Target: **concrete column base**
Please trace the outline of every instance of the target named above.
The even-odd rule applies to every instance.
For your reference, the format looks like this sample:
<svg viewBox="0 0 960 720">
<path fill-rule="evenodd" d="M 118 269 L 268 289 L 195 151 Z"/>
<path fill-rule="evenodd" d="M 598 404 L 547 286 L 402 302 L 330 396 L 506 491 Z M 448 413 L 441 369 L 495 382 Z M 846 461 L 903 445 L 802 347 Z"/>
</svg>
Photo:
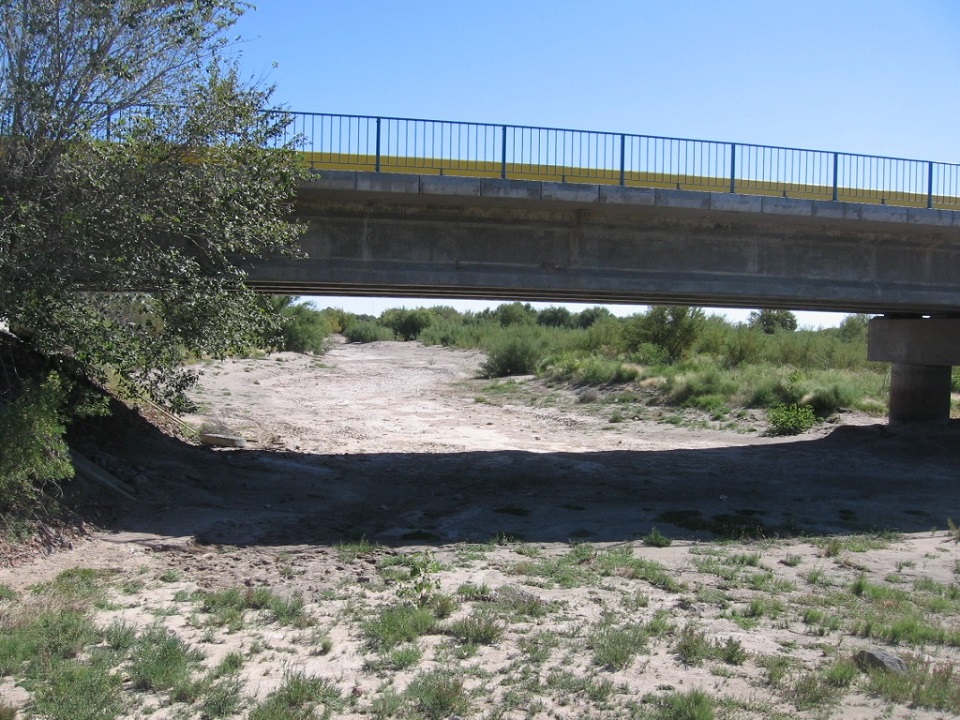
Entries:
<svg viewBox="0 0 960 720">
<path fill-rule="evenodd" d="M 909 423 L 946 423 L 949 419 L 952 366 L 960 364 L 960 318 L 894 318 L 873 318 L 869 323 L 868 356 L 870 360 L 892 363 L 889 409 L 890 424 Z"/>
<path fill-rule="evenodd" d="M 891 381 L 889 399 L 889 422 L 893 424 L 914 423 L 948 423 L 950 413 L 951 366 L 893 363 L 891 369 Z"/>
</svg>

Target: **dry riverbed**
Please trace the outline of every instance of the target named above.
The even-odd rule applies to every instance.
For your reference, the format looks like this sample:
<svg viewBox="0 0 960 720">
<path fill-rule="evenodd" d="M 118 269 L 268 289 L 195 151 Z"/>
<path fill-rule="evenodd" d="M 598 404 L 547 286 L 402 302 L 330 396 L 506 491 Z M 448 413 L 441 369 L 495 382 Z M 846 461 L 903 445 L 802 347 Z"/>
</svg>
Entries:
<svg viewBox="0 0 960 720">
<path fill-rule="evenodd" d="M 75 541 L 73 549 L 0 569 L 0 617 L 8 628 L 28 627 L 50 607 L 78 607 L 94 628 L 72 659 L 40 667 L 36 656 L 5 664 L 0 641 L 0 699 L 25 716 L 70 717 L 77 691 L 58 701 L 56 686 L 64 662 L 98 669 L 104 698 L 113 698 L 118 714 L 92 717 L 267 719 L 293 717 L 382 718 L 947 718 L 960 713 L 957 664 L 960 659 L 960 552 L 947 518 L 960 519 L 960 433 L 956 427 L 895 432 L 874 418 L 850 414 L 792 440 L 764 437 L 762 416 L 746 414 L 728 431 L 690 420 L 656 422 L 657 411 L 611 402 L 611 392 L 585 404 L 570 390 L 551 389 L 532 379 L 492 382 L 475 378 L 480 354 L 401 343 L 336 346 L 322 358 L 285 354 L 204 365 L 192 426 L 244 436 L 246 450 L 200 448 L 131 421 L 104 435 L 88 455 L 128 483 L 139 502 L 98 506 L 103 528 Z M 151 647 L 181 647 L 181 679 L 157 680 L 145 670 Z M 854 655 L 881 648 L 907 661 L 905 673 L 869 670 Z"/>
</svg>

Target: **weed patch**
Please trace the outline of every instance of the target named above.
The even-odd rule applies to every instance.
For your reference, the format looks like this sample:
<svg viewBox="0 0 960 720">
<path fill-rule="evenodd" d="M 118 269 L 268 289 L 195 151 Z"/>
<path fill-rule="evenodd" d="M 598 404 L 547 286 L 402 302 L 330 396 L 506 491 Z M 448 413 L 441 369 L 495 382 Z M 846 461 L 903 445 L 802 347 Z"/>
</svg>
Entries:
<svg viewBox="0 0 960 720">
<path fill-rule="evenodd" d="M 376 617 L 363 624 L 364 634 L 372 647 L 378 650 L 388 650 L 402 643 L 413 642 L 422 635 L 432 632 L 437 620 L 429 610 L 406 603 L 386 607 L 380 610 Z"/>
</svg>

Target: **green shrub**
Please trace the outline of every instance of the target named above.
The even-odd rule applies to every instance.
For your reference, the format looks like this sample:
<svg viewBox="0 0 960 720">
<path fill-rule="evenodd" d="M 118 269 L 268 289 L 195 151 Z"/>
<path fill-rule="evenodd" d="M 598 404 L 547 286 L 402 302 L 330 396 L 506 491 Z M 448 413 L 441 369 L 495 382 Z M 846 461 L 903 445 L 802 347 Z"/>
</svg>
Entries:
<svg viewBox="0 0 960 720">
<path fill-rule="evenodd" d="M 656 344 L 649 342 L 642 342 L 627 355 L 628 360 L 632 362 L 644 365 L 662 365 L 668 362 L 670 358 L 667 350 Z"/>
<path fill-rule="evenodd" d="M 417 638 L 432 631 L 436 623 L 435 617 L 429 610 L 408 604 L 399 604 L 383 608 L 376 617 L 370 619 L 363 624 L 364 634 L 372 646 L 379 650 L 389 650 L 403 643 L 416 641 Z"/>
<path fill-rule="evenodd" d="M 742 365 L 759 362 L 763 352 L 763 337 L 761 333 L 753 329 L 740 327 L 734 330 L 728 335 L 722 349 L 722 356 L 724 364 L 728 367 L 738 367 Z"/>
<path fill-rule="evenodd" d="M 866 340 L 870 316 L 865 314 L 853 314 L 846 317 L 840 324 L 836 332 L 837 336 L 844 342 L 862 342 Z"/>
<path fill-rule="evenodd" d="M 827 417 L 845 407 L 851 407 L 855 401 L 855 391 L 847 385 L 839 383 L 833 383 L 826 387 L 818 387 L 803 397 L 803 404 L 809 406 L 817 417 Z"/>
<path fill-rule="evenodd" d="M 514 375 L 527 375 L 535 372 L 539 364 L 543 347 L 541 343 L 535 338 L 525 334 L 518 334 L 498 337 L 486 348 L 488 358 L 481 364 L 480 371 L 484 377 L 502 377 Z"/>
<path fill-rule="evenodd" d="M 586 326 L 584 331 L 578 337 L 576 349 L 588 353 L 598 352 L 608 356 L 614 356 L 624 351 L 623 333 L 624 321 L 609 315 L 600 318 Z"/>
<path fill-rule="evenodd" d="M 537 324 L 552 327 L 574 327 L 574 317 L 570 311 L 566 308 L 562 307 L 549 307 L 540 311 L 537 315 Z"/>
<path fill-rule="evenodd" d="M 294 304 L 291 296 L 278 296 L 273 299 L 274 306 L 279 308 L 281 319 L 281 332 L 283 348 L 293 352 L 321 354 L 328 349 L 328 335 L 340 328 L 333 325 L 333 317 L 315 309 L 308 303 Z"/>
<path fill-rule="evenodd" d="M 121 716 L 123 709 L 122 682 L 120 677 L 110 672 L 110 668 L 95 664 L 83 663 L 72 660 L 55 665 L 37 688 L 33 698 L 34 711 L 48 720 L 112 720 Z"/>
<path fill-rule="evenodd" d="M 492 645 L 499 641 L 504 631 L 503 625 L 490 615 L 481 612 L 477 612 L 469 616 L 460 619 L 449 624 L 446 629 L 446 633 L 452 636 L 464 644 Z"/>
<path fill-rule="evenodd" d="M 775 406 L 768 411 L 768 419 L 771 425 L 769 435 L 782 436 L 796 435 L 812 428 L 816 422 L 816 416 L 812 408 L 808 405 L 801 405 L 794 403 L 789 405 L 781 404 Z"/>
<path fill-rule="evenodd" d="M 476 348 L 484 346 L 493 337 L 499 336 L 505 331 L 499 324 L 491 320 L 479 322 L 472 316 L 465 316 L 459 319 L 454 319 L 443 317 L 436 320 L 430 325 L 422 330 L 418 339 L 425 345 L 440 345 L 448 347 L 465 348 Z"/>
<path fill-rule="evenodd" d="M 620 626 L 603 623 L 589 638 L 588 643 L 594 652 L 594 662 L 599 666 L 612 668 L 616 670 L 626 669 L 632 662 L 637 654 L 646 650 L 649 634 L 645 625 L 638 623 L 630 623 Z"/>
<path fill-rule="evenodd" d="M 595 386 L 626 383 L 636 379 L 640 375 L 636 368 L 626 366 L 623 362 L 595 354 L 584 356 L 569 352 L 564 352 L 545 360 L 541 366 L 541 370 L 549 376 L 576 384 L 583 384 Z"/>
<path fill-rule="evenodd" d="M 670 546 L 672 544 L 672 540 L 655 527 L 653 527 L 650 533 L 643 537 L 642 540 L 643 544 L 648 546 L 661 548 Z"/>
<path fill-rule="evenodd" d="M 344 335 L 348 342 L 355 343 L 369 343 L 379 341 L 387 341 L 396 339 L 393 331 L 374 322 L 365 320 L 357 320 L 344 329 Z"/>
<path fill-rule="evenodd" d="M 750 328 L 759 330 L 766 334 L 774 334 L 780 331 L 792 332 L 796 330 L 798 325 L 796 316 L 791 311 L 783 310 L 762 309 L 762 310 L 751 312 L 748 320 L 748 324 Z"/>
<path fill-rule="evenodd" d="M 682 372 L 669 377 L 665 389 L 667 403 L 674 405 L 686 405 L 711 410 L 723 404 L 726 398 L 730 397 L 738 391 L 739 385 L 732 375 L 722 371 L 716 365 L 707 364 L 691 372 Z M 699 402 L 699 398 L 710 398 L 703 403 Z"/>
<path fill-rule="evenodd" d="M 425 329 L 433 323 L 436 317 L 429 309 L 419 308 L 410 310 L 403 309 L 389 309 L 383 312 L 379 319 L 379 324 L 392 330 L 395 335 L 402 340 L 408 341 L 417 339 Z"/>
<path fill-rule="evenodd" d="M 516 325 L 531 325 L 536 323 L 537 313 L 529 303 L 524 304 L 516 302 L 499 305 L 493 312 L 493 316 L 496 317 L 500 324 L 505 327 Z"/>
<path fill-rule="evenodd" d="M 192 672 L 202 659 L 202 654 L 190 648 L 176 635 L 159 625 L 148 628 L 137 640 L 132 649 L 130 666 L 128 672 L 133 688 L 140 690 L 168 690 L 188 683 Z"/>
<path fill-rule="evenodd" d="M 44 380 L 25 383 L 17 400 L 0 405 L 0 499 L 0 506 L 12 508 L 37 497 L 43 484 L 71 478 L 74 473 L 67 446 L 63 438 L 66 428 L 65 396 L 67 389 L 60 375 L 51 372 Z"/>
<path fill-rule="evenodd" d="M 608 319 L 614 319 L 613 315 L 607 308 L 600 306 L 595 306 L 586 309 L 574 315 L 572 319 L 572 324 L 577 327 L 586 329 Z"/>
<path fill-rule="evenodd" d="M 801 397 L 800 391 L 793 383 L 778 375 L 768 375 L 759 377 L 753 384 L 754 388 L 746 404 L 751 407 L 774 407 L 778 405 L 797 403 Z"/>
<path fill-rule="evenodd" d="M 281 685 L 253 708 L 248 716 L 248 720 L 292 720 L 322 717 L 327 718 L 344 707 L 345 702 L 340 691 L 332 681 L 326 679 L 292 672 L 285 674 Z M 324 706 L 321 714 L 316 709 L 318 705 Z"/>
<path fill-rule="evenodd" d="M 657 720 L 715 720 L 714 701 L 707 694 L 700 690 L 692 690 L 685 693 L 673 692 L 665 697 L 659 713 L 655 716 Z"/>
<path fill-rule="evenodd" d="M 702 309 L 682 306 L 652 306 L 644 315 L 631 317 L 624 332 L 624 337 L 630 351 L 636 350 L 644 343 L 652 343 L 664 349 L 672 360 L 678 360 L 688 355 L 693 349 L 705 324 L 706 317 Z"/>
<path fill-rule="evenodd" d="M 463 685 L 463 680 L 440 670 L 419 675 L 411 682 L 405 694 L 426 720 L 445 720 L 454 716 L 467 715 L 470 708 L 469 696 Z"/>
</svg>

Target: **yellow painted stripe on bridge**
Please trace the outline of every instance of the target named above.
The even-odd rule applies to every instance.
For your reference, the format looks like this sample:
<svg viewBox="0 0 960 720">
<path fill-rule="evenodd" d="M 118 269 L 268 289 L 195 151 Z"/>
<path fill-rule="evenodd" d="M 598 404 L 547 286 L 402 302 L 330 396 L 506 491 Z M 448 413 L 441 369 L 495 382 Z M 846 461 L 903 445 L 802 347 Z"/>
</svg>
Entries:
<svg viewBox="0 0 960 720">
<path fill-rule="evenodd" d="M 500 162 L 429 159 L 381 155 L 379 172 L 429 174 L 489 178 L 500 178 L 503 167 Z M 594 170 L 572 167 L 543 166 L 523 163 L 507 163 L 506 174 L 507 179 L 555 182 L 620 185 L 620 172 L 615 170 Z M 624 186 L 727 193 L 730 189 L 730 179 L 704 176 L 675 176 L 668 174 L 637 171 L 624 171 Z M 796 199 L 833 200 L 833 187 L 737 179 L 735 189 L 738 194 L 784 197 Z M 927 208 L 927 195 L 899 191 L 857 190 L 840 187 L 837 191 L 837 201 Z M 377 171 L 376 157 L 372 155 L 303 152 L 304 164 L 312 169 L 338 171 Z M 956 209 L 956 199 L 934 195 L 933 208 Z"/>
</svg>

